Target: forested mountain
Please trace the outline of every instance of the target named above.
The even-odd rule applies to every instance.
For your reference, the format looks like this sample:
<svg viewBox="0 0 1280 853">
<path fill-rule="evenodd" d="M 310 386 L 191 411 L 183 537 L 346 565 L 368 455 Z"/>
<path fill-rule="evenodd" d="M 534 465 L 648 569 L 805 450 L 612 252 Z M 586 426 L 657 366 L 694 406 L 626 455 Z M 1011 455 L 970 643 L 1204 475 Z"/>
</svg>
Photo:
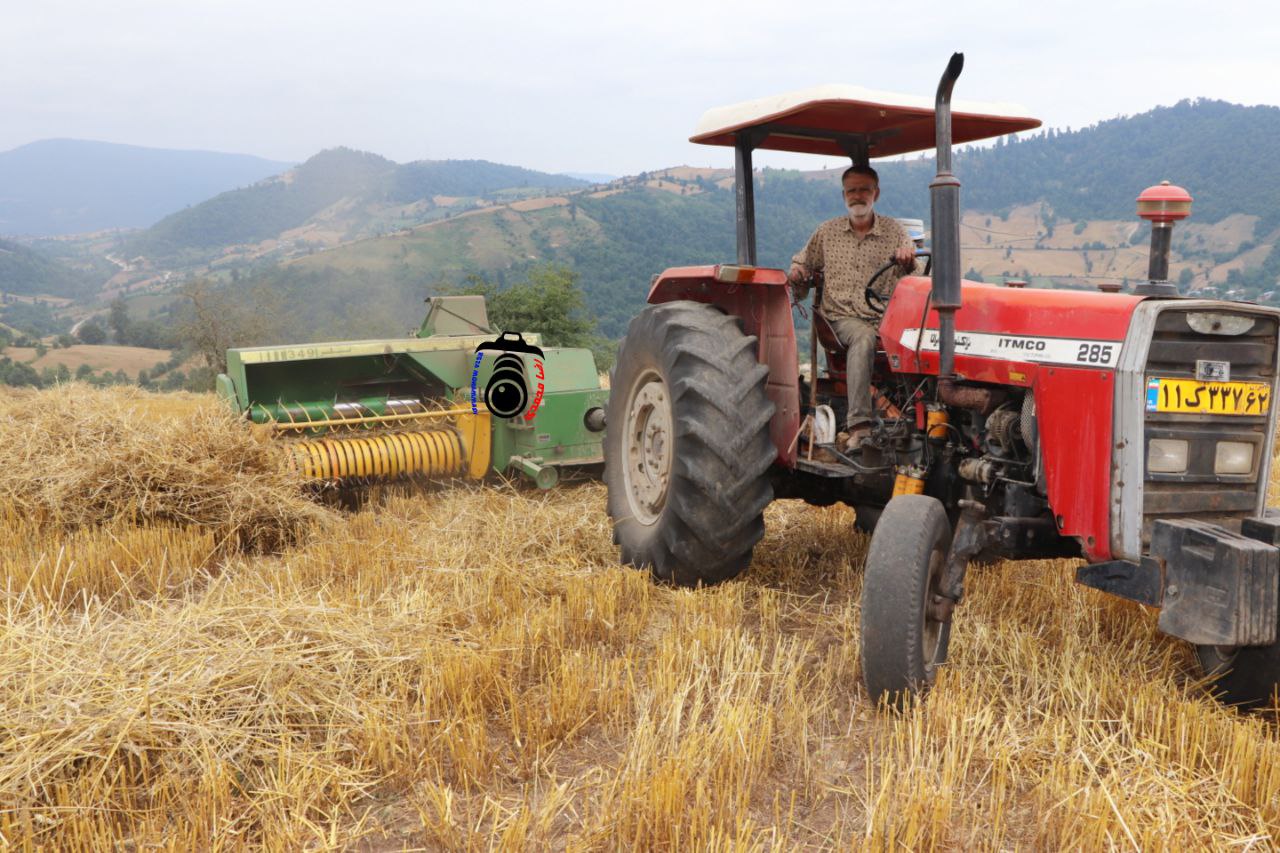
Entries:
<svg viewBox="0 0 1280 853">
<path fill-rule="evenodd" d="M 148 227 L 169 213 L 235 187 L 247 185 L 287 169 L 291 165 L 246 155 L 160 149 L 82 140 L 55 139 L 32 143 L 0 154 L 0 234 L 40 236 L 88 232 L 111 228 Z"/>
<path fill-rule="evenodd" d="M 128 241 L 125 251 L 130 255 L 169 255 L 187 249 L 200 250 L 263 240 L 300 225 L 326 208 L 349 196 L 361 194 L 370 186 L 386 182 L 396 167 L 395 163 L 377 155 L 340 148 L 322 152 L 291 171 L 248 187 L 229 191 L 167 216 L 145 232 Z"/>
<path fill-rule="evenodd" d="M 443 161 L 415 161 L 397 167 L 392 174 L 385 195 L 387 201 L 409 203 L 439 196 L 461 197 L 480 196 L 506 189 L 525 189 L 533 187 L 557 190 L 584 187 L 588 182 L 568 175 L 544 173 L 519 167 L 478 160 L 447 160 Z"/>
<path fill-rule="evenodd" d="M 483 161 L 420 161 L 401 165 L 372 153 L 340 148 L 323 151 L 291 171 L 246 188 L 230 191 L 171 215 L 128 242 L 126 251 L 130 256 L 169 257 L 200 254 L 214 249 L 277 238 L 323 215 L 342 238 L 363 236 L 362 228 L 371 224 L 393 227 L 434 218 L 430 211 L 450 207 L 437 202 L 438 197 L 479 196 L 506 189 L 582 187 L 585 183 L 576 179 Z M 402 206 L 413 206 L 413 211 L 401 210 Z"/>
<path fill-rule="evenodd" d="M 1213 223 L 1235 212 L 1260 216 L 1260 230 L 1280 226 L 1280 107 L 1238 105 L 1203 99 L 1186 101 L 1133 116 L 1108 120 L 1083 129 L 1062 131 L 1051 130 L 999 140 L 995 146 L 958 152 L 954 167 L 963 184 L 962 197 L 965 208 L 991 212 L 1045 200 L 1057 216 L 1068 219 L 1120 219 L 1133 216 L 1135 198 L 1142 189 L 1165 179 L 1188 189 L 1194 197 L 1194 218 Z M 934 170 L 932 159 L 884 164 L 878 167 L 886 183 L 918 209 L 928 211 L 927 183 Z"/>
</svg>

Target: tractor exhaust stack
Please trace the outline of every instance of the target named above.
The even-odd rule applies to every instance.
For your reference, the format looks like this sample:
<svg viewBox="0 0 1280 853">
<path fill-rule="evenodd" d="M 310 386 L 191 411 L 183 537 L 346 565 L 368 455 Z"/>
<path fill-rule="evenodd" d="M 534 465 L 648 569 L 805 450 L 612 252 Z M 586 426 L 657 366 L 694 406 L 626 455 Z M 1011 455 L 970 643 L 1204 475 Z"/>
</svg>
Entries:
<svg viewBox="0 0 1280 853">
<path fill-rule="evenodd" d="M 961 306 L 959 180 L 952 174 L 951 145 L 951 96 L 954 85 L 963 68 L 963 53 L 954 53 L 938 85 L 935 103 L 935 132 L 937 173 L 930 186 L 933 243 L 932 303 L 939 315 L 939 376 L 943 381 L 954 379 L 955 337 L 955 313 Z"/>
</svg>

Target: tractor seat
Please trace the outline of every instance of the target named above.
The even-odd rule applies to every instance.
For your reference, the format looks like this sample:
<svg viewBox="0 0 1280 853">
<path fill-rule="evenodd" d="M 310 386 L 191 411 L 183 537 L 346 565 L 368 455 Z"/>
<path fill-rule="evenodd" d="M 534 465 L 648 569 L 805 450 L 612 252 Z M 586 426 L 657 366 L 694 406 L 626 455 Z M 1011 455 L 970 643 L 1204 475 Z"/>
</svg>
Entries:
<svg viewBox="0 0 1280 853">
<path fill-rule="evenodd" d="M 828 374 L 842 383 L 846 372 L 846 361 L 847 349 L 839 340 L 827 318 L 820 311 L 814 310 L 813 315 L 813 325 L 817 332 L 820 345 L 824 348 L 827 356 Z M 881 345 L 877 345 L 874 372 L 878 374 L 888 372 L 888 358 Z"/>
<path fill-rule="evenodd" d="M 828 351 L 836 351 L 843 353 L 846 348 L 839 340 L 827 318 L 816 308 L 813 312 L 813 324 L 817 331 L 820 344 Z"/>
</svg>

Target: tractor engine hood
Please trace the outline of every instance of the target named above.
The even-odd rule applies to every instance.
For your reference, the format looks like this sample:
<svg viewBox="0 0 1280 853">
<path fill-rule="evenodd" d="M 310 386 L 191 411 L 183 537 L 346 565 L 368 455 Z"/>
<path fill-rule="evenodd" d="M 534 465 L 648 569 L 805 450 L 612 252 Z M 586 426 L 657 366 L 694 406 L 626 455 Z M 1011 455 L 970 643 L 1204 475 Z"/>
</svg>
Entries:
<svg viewBox="0 0 1280 853">
<path fill-rule="evenodd" d="M 1115 369 L 1134 309 L 1145 297 L 1097 292 L 1016 288 L 966 281 L 962 281 L 963 305 L 956 314 L 956 371 L 960 379 L 1029 387 L 1043 367 Z M 939 371 L 939 318 L 929 302 L 931 279 L 914 276 L 902 279 L 897 286 L 880 327 L 881 342 L 895 371 L 937 375 Z"/>
<path fill-rule="evenodd" d="M 1061 535 L 1078 538 L 1085 556 L 1093 562 L 1110 559 L 1108 509 L 1115 381 L 1123 347 L 1135 310 L 1145 297 L 1095 292 L 1015 288 L 963 281 L 962 307 L 955 314 L 955 371 L 958 379 L 1033 390 L 1039 429 L 1039 445 L 1047 478 L 1047 494 Z M 897 285 L 880 328 L 881 339 L 894 371 L 938 375 L 940 366 L 938 314 L 929 305 L 931 280 L 923 277 L 907 277 Z"/>
</svg>

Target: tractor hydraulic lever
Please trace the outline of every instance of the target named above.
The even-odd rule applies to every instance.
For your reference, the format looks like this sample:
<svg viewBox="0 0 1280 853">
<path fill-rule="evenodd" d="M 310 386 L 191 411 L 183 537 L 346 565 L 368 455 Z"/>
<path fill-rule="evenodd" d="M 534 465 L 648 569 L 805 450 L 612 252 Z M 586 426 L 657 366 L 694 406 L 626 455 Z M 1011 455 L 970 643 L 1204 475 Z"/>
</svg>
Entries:
<svg viewBox="0 0 1280 853">
<path fill-rule="evenodd" d="M 817 395 L 816 391 L 818 374 L 817 361 L 817 347 L 818 333 L 817 326 L 824 289 L 824 276 L 820 273 L 815 273 L 812 278 L 814 286 L 813 307 L 813 313 L 810 331 L 810 353 L 811 357 L 810 394 L 809 406 L 811 414 L 816 411 L 817 403 Z"/>
<path fill-rule="evenodd" d="M 807 283 L 813 285 L 813 307 L 810 328 L 810 348 L 809 411 L 807 421 L 809 428 L 809 455 L 812 459 L 812 452 L 817 443 L 817 389 L 818 375 L 817 358 L 818 322 L 824 287 L 824 277 L 821 271 L 815 271 L 810 277 Z"/>
</svg>

